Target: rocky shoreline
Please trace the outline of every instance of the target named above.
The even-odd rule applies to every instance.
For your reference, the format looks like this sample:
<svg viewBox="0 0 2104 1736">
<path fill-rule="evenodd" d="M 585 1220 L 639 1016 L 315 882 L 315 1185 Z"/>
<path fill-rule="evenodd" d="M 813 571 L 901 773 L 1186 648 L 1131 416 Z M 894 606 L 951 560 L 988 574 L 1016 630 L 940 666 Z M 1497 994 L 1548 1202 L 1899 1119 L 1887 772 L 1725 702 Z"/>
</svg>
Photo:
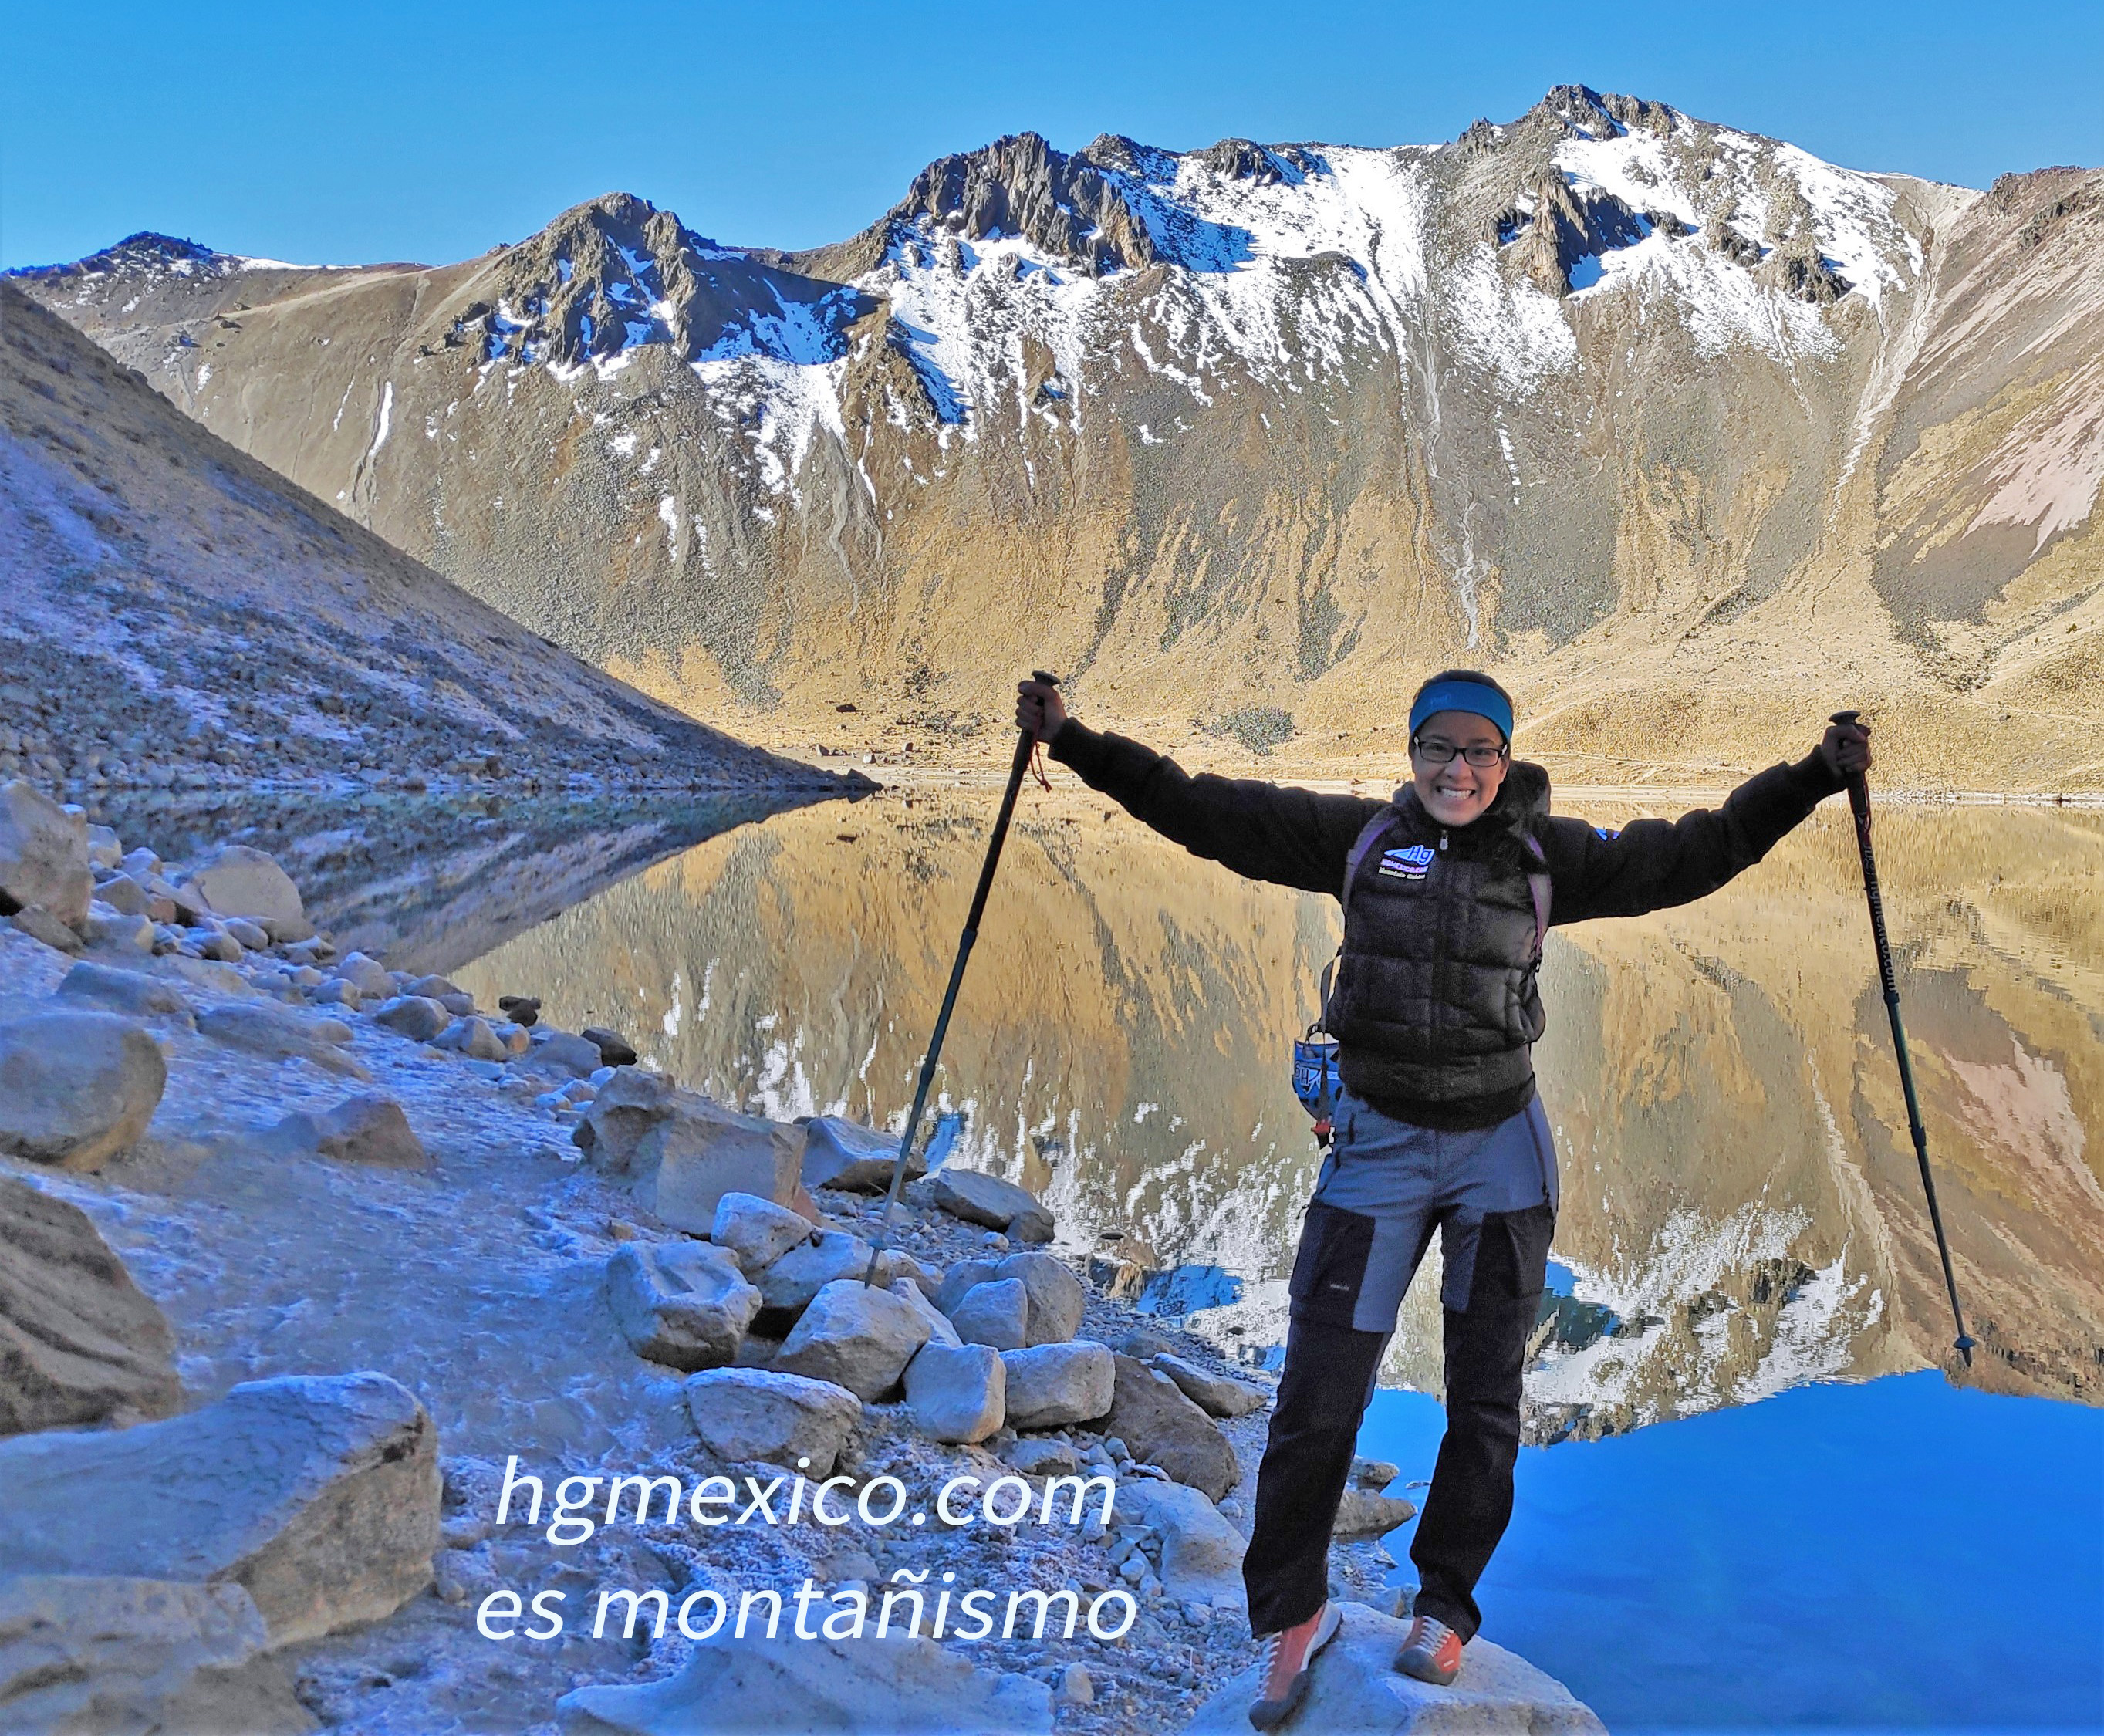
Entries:
<svg viewBox="0 0 2104 1736">
<path fill-rule="evenodd" d="M 33 1729 L 98 1728 L 120 1716 L 201 1730 L 646 1730 L 778 1726 L 785 1708 L 839 1701 L 843 1728 L 1158 1732 L 1219 1716 L 1254 1662 L 1238 1576 L 1270 1382 L 1133 1305 L 1144 1273 L 1115 1250 L 1063 1244 L 1050 1212 L 1000 1177 L 943 1168 L 909 1183 L 873 1286 L 866 1286 L 889 1139 L 831 1118 L 776 1124 L 702 1099 L 641 1067 L 619 1032 L 548 1030 L 526 984 L 487 1009 L 443 978 L 398 971 L 314 930 L 296 887 L 270 856 L 233 845 L 167 864 L 17 782 L 0 792 L 0 1698 Z M 1364 1606 L 1393 1604 L 1380 1534 L 1411 1515 L 1389 1466 L 1362 1465 L 1340 1521 L 1335 1590 Z M 1596 1727 L 1548 1678 L 1491 1670 L 1509 1727 Z M 665 1612 L 738 1613 L 751 1600 L 754 1638 L 685 1638 Z M 870 1638 L 888 1597 L 902 1626 L 916 1589 L 945 1638 Z M 689 1497 L 677 1520 L 618 1510 L 622 1477 L 631 1501 Z M 1061 1636 L 1067 1599 L 1113 1637 Z M 778 1637 L 757 1638 L 770 1590 L 782 1600 Z M 1415 1716 L 1397 1677 L 1393 1728 Z M 867 1631 L 843 1638 L 859 1597 Z M 537 1607 L 560 1631 L 532 1638 Z"/>
</svg>

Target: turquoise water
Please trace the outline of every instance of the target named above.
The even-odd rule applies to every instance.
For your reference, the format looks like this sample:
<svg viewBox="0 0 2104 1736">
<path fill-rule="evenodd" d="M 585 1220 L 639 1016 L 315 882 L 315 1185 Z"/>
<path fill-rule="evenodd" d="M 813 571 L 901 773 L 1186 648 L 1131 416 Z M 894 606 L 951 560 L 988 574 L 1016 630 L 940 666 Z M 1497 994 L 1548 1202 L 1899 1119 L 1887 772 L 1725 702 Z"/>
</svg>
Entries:
<svg viewBox="0 0 2104 1736">
<path fill-rule="evenodd" d="M 1478 1592 L 1486 1634 L 1562 1680 L 1616 1731 L 1800 1729 L 1936 1730 L 2104 1730 L 2104 1411 L 2048 1400 L 1982 1394 L 1928 1371 L 1855 1384 L 1814 1383 L 1764 1400 L 1592 1442 L 1522 1449 L 1513 1521 Z M 1402 1465 L 1404 1479 L 1429 1477 L 1444 1420 L 1437 1400 L 1404 1390 L 1376 1392 L 1362 1432 L 1362 1452 Z M 1403 1561 L 1414 1524 L 1391 1534 L 1389 1551 Z"/>
</svg>

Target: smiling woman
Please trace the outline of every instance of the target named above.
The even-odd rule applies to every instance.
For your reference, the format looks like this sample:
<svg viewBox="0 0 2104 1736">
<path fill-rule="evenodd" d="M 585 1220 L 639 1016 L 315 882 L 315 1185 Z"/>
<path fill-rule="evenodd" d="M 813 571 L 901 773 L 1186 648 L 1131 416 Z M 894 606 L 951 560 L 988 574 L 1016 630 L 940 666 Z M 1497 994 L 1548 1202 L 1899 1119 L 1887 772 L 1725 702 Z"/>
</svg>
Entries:
<svg viewBox="0 0 2104 1736">
<path fill-rule="evenodd" d="M 1870 760 L 1866 729 L 1838 723 L 1801 762 L 1771 767 L 1735 791 L 1720 809 L 1608 832 L 1549 814 L 1546 773 L 1510 758 L 1514 721 L 1509 694 L 1480 672 L 1449 669 L 1420 686 L 1410 712 L 1412 780 L 1387 802 L 1186 774 L 1140 743 L 1086 730 L 1045 682 L 1020 683 L 1016 719 L 1060 761 L 1166 837 L 1249 877 L 1335 895 L 1344 909 L 1336 985 L 1324 1011 L 1345 1089 L 1334 1111 L 1335 1141 L 1310 1199 L 1290 1280 L 1291 1319 L 1244 1569 L 1253 1632 L 1272 1641 L 1251 1722 L 1262 1730 L 1283 1724 L 1306 1695 L 1311 1662 L 1338 1630 L 1326 1594 L 1328 1545 L 1360 1422 L 1405 1296 L 1436 1228 L 1441 1236 L 1447 1427 L 1411 1555 L 1424 1581 L 1396 1668 L 1427 1682 L 1451 1683 L 1482 1619 L 1473 1593 L 1512 1514 L 1523 1363 L 1536 1319 L 1560 1194 L 1553 1133 L 1536 1093 L 1531 1049 L 1547 1024 L 1537 980 L 1548 924 L 1663 908 L 1704 897 L 1754 864 Z"/>
</svg>

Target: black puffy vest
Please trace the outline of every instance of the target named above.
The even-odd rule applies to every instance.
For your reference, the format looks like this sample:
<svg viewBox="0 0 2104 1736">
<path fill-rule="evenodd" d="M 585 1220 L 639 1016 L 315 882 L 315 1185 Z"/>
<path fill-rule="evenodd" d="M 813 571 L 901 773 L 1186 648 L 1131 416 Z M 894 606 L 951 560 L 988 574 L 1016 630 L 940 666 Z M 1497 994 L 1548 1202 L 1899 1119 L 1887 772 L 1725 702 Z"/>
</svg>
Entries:
<svg viewBox="0 0 2104 1736">
<path fill-rule="evenodd" d="M 1399 792 L 1383 830 L 1363 853 L 1348 888 L 1341 961 L 1326 1022 L 1340 1044 L 1339 1068 L 1347 1089 L 1389 1113 L 1434 1126 L 1488 1126 L 1523 1108 L 1533 1095 L 1531 1048 L 1546 1024 L 1537 986 L 1537 916 L 1528 872 L 1541 869 L 1524 842 L 1527 820 L 1547 809 L 1548 774 L 1537 766 L 1515 761 L 1493 807 L 1469 826 L 1450 829 L 1429 817 L 1408 786 Z"/>
</svg>

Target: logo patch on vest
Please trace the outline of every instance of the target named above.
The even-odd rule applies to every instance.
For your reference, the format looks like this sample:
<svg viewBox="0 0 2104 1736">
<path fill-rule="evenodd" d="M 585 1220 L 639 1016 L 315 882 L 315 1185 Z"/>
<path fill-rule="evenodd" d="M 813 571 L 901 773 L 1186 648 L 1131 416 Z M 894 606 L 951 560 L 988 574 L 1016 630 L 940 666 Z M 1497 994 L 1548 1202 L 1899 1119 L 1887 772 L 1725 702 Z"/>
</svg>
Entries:
<svg viewBox="0 0 2104 1736">
<path fill-rule="evenodd" d="M 1384 852 L 1377 868 L 1380 874 L 1420 881 L 1425 879 L 1436 854 L 1431 847 L 1421 844 Z"/>
</svg>

